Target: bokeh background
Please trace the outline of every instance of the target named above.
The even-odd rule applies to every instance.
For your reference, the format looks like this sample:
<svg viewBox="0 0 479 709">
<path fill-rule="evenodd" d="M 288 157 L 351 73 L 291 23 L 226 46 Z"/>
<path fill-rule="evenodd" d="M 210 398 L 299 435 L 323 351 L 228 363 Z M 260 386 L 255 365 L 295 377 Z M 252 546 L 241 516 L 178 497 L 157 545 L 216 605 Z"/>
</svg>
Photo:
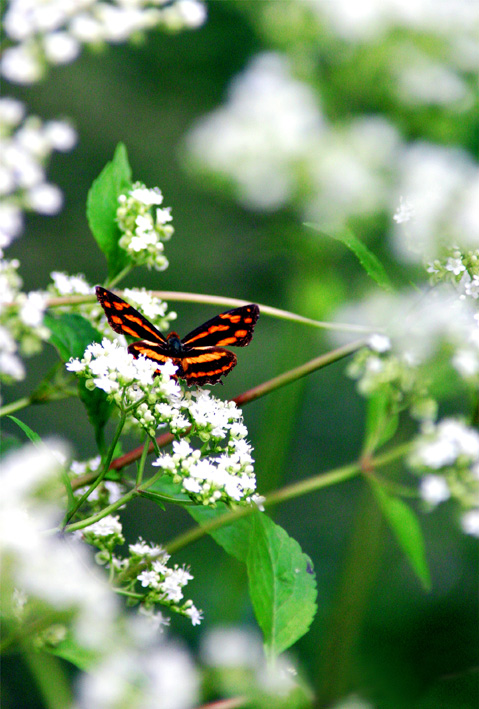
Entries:
<svg viewBox="0 0 479 709">
<path fill-rule="evenodd" d="M 48 176 L 65 192 L 65 207 L 57 217 L 28 216 L 25 234 L 10 247 L 9 258 L 19 258 L 26 290 L 46 288 L 51 270 L 85 274 L 90 284 L 104 281 L 106 265 L 89 231 L 84 209 L 88 190 L 120 141 L 126 144 L 135 179 L 161 188 L 174 216 L 175 236 L 166 246 L 170 267 L 163 274 L 136 269 L 122 285 L 222 295 L 270 305 L 322 320 L 333 319 L 343 304 L 359 303 L 377 288 L 342 244 L 303 226 L 306 220 L 332 230 L 347 224 L 381 259 L 398 289 L 425 278 L 420 255 L 410 255 L 392 217 L 403 195 L 431 196 L 424 185 L 434 188 L 419 232 L 431 245 L 441 232 L 451 239 L 460 231 L 472 241 L 479 236 L 478 222 L 469 217 L 479 206 L 478 9 L 466 2 L 358 2 L 229 0 L 207 3 L 208 19 L 200 29 L 174 34 L 151 32 L 140 43 L 107 47 L 102 52 L 85 52 L 71 65 L 53 68 L 44 81 L 30 87 L 8 86 L 8 93 L 23 100 L 41 118 L 70 117 L 79 133 L 79 144 L 72 153 L 53 157 Z M 310 631 L 292 650 L 304 673 L 326 704 L 355 693 L 377 707 L 472 708 L 478 704 L 477 540 L 460 532 L 455 507 L 446 503 L 431 514 L 421 514 L 433 584 L 431 592 L 423 591 L 383 522 L 362 482 L 354 481 L 293 501 L 271 512 L 315 562 L 319 611 Z M 258 486 L 261 493 L 353 461 L 361 450 L 366 405 L 340 362 L 246 407 L 244 413 L 255 452 Z M 335 346 L 330 336 L 304 326 L 262 317 L 251 346 L 239 355 L 239 365 L 216 393 L 226 399 Z M 254 625 L 244 568 L 205 539 L 178 556 L 193 567 L 192 598 L 205 612 L 204 629 L 218 625 Z M 71 440 L 77 459 L 96 454 L 93 437 L 80 402 L 71 400 L 25 410 L 20 417 L 42 436 L 54 435 Z M 124 524 L 130 541 L 139 535 L 163 543 L 191 525 L 191 519 L 178 508 L 163 512 L 140 500 L 126 510 Z M 29 360 L 27 381 L 4 394 L 5 401 L 27 394 L 57 356 L 52 350 Z M 212 307 L 172 302 L 182 334 L 216 312 Z M 196 649 L 199 632 L 182 619 L 173 619 L 173 631 Z M 447 393 L 442 414 L 458 411 L 463 403 L 459 394 Z M 39 706 L 33 686 L 23 706 Z M 457 206 L 457 194 L 468 193 L 462 212 Z M 412 432 L 412 423 L 406 423 L 402 436 Z"/>
</svg>

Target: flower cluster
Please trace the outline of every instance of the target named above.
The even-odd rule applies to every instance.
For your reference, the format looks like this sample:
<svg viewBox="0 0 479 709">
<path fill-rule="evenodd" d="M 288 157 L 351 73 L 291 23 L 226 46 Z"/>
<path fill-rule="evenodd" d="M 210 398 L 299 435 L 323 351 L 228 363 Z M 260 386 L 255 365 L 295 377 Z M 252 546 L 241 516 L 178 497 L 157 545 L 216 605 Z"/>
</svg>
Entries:
<svg viewBox="0 0 479 709">
<path fill-rule="evenodd" d="M 3 590 L 2 610 L 8 627 L 16 633 L 14 617 L 28 628 L 67 625 L 72 629 L 74 639 L 85 647 L 100 649 L 116 618 L 117 606 L 114 598 L 95 567 L 84 545 L 57 535 L 44 535 L 45 530 L 57 525 L 62 516 L 61 501 L 63 487 L 60 481 L 60 472 L 68 455 L 66 448 L 57 442 L 51 440 L 47 446 L 30 446 L 12 454 L 3 462 L 1 476 L 2 495 L 0 505 L 0 538 Z M 63 633 L 55 633 L 56 638 L 61 639 Z"/>
<path fill-rule="evenodd" d="M 159 188 L 149 189 L 137 181 L 127 195 L 120 195 L 117 213 L 117 220 L 122 234 L 119 244 L 128 254 L 132 263 L 136 265 L 144 265 L 159 271 L 165 270 L 168 266 L 168 262 L 164 254 L 164 241 L 170 239 L 174 231 L 173 227 L 168 223 L 172 220 L 170 208 L 159 208 L 163 201 L 163 196 Z"/>
<path fill-rule="evenodd" d="M 446 283 L 429 290 L 404 292 L 396 295 L 386 294 L 375 295 L 361 303 L 345 306 L 337 314 L 338 321 L 359 323 L 380 330 L 381 334 L 370 339 L 369 348 L 358 353 L 349 368 L 349 374 L 358 380 L 361 393 L 368 396 L 386 385 L 399 403 L 412 404 L 421 418 L 435 418 L 435 409 L 427 392 L 436 375 L 436 368 L 430 365 L 440 356 L 443 363 L 449 365 L 453 377 L 455 369 L 466 382 L 476 382 L 479 376 L 479 317 L 474 299 L 458 296 L 458 292 Z M 345 340 L 335 336 L 337 342 Z M 443 377 L 443 368 L 438 375 Z"/>
<path fill-rule="evenodd" d="M 458 420 L 449 418 L 434 424 L 424 424 L 422 434 L 416 439 L 413 452 L 409 459 L 410 468 L 421 476 L 421 495 L 430 508 L 452 497 L 460 503 L 462 510 L 461 522 L 463 530 L 467 533 L 479 537 L 479 433 Z"/>
<path fill-rule="evenodd" d="M 38 352 L 41 347 L 41 341 L 48 337 L 49 331 L 43 324 L 43 318 L 46 307 L 46 297 L 39 292 L 21 293 L 22 282 L 18 272 L 19 264 L 18 260 L 2 260 L 2 250 L 0 250 L 0 379 L 8 383 L 21 380 L 25 377 L 25 369 L 19 353 L 28 357 Z"/>
<path fill-rule="evenodd" d="M 68 370 L 86 377 L 86 386 L 91 389 L 99 388 L 106 392 L 117 405 L 122 408 L 127 407 L 143 396 L 142 389 L 148 390 L 152 386 L 157 365 L 143 357 L 136 359 L 123 347 L 118 342 L 104 338 L 102 343 L 93 343 L 86 348 L 83 359 L 71 359 L 66 366 Z M 161 376 L 160 381 L 164 381 Z"/>
<path fill-rule="evenodd" d="M 199 700 L 197 673 L 189 656 L 158 633 L 169 621 L 151 607 L 140 606 L 138 614 L 122 613 L 114 593 L 78 534 L 64 536 L 44 533 L 57 525 L 63 514 L 61 505 L 64 489 L 60 481 L 60 471 L 68 457 L 68 450 L 56 440 L 44 446 L 27 446 L 3 458 L 0 473 L 0 560 L 2 567 L 2 642 L 9 647 L 19 647 L 18 639 L 28 637 L 35 647 L 58 647 L 67 638 L 68 647 L 92 658 L 88 673 L 79 673 L 75 706 L 81 708 L 123 706 L 136 707 L 161 706 L 164 696 L 177 707 L 196 706 Z M 157 548 L 141 542 L 130 546 L 130 564 L 134 558 L 133 584 L 140 585 L 136 577 L 155 557 Z M 111 528 L 118 530 L 115 519 L 96 525 L 96 538 L 108 541 Z M 202 614 L 186 601 L 180 606 L 192 621 L 198 622 Z"/>
<path fill-rule="evenodd" d="M 168 620 L 163 617 L 161 613 L 154 613 L 154 606 L 162 605 L 179 614 L 190 618 L 193 625 L 201 624 L 202 612 L 195 607 L 191 600 L 184 601 L 183 589 L 193 577 L 187 568 L 176 565 L 172 568 L 167 566 L 170 556 L 162 547 L 146 543 L 140 538 L 137 543 L 129 545 L 129 557 L 120 558 L 113 553 L 116 546 L 124 543 L 121 524 L 118 517 L 109 515 L 86 528 L 82 535 L 85 541 L 99 549 L 96 559 L 99 563 L 108 564 L 113 572 L 115 583 L 123 586 L 128 592 L 132 592 L 140 584 L 142 591 L 137 599 L 141 604 L 141 609 L 157 627 L 168 624 Z"/>
<path fill-rule="evenodd" d="M 4 96 L 0 101 L 0 197 L 2 201 L 0 208 L 0 221 L 2 225 L 0 237 L 0 245 L 3 249 L 16 237 L 20 234 L 23 228 L 23 210 L 33 211 L 46 215 L 53 215 L 60 211 L 62 204 L 62 193 L 58 187 L 47 182 L 44 168 L 54 150 L 63 152 L 71 150 L 76 142 L 76 134 L 71 125 L 63 121 L 49 121 L 45 123 L 35 116 L 25 117 L 25 107 L 20 101 Z"/>
<path fill-rule="evenodd" d="M 13 83 L 30 84 L 41 79 L 49 65 L 67 64 L 77 59 L 83 44 L 97 46 L 106 43 L 121 43 L 133 38 L 138 39 L 145 31 L 158 27 L 174 31 L 202 26 L 206 16 L 205 5 L 199 0 L 137 0 L 133 3 L 116 0 L 109 2 L 100 2 L 96 0 L 33 0 L 29 3 L 22 0 L 10 0 L 3 21 L 4 31 L 11 45 L 4 50 L 0 70 L 4 77 Z"/>
<path fill-rule="evenodd" d="M 199 504 L 214 505 L 220 501 L 230 504 L 248 504 L 257 499 L 255 495 L 256 482 L 254 473 L 251 445 L 246 441 L 247 430 L 243 423 L 241 410 L 232 402 L 224 402 L 217 399 L 206 389 L 184 392 L 173 376 L 176 369 L 170 360 L 162 366 L 143 357 L 136 359 L 117 343 L 104 338 L 103 342 L 89 345 L 82 360 L 70 360 L 66 369 L 87 378 L 86 387 L 103 389 L 121 410 L 129 410 L 140 427 L 153 437 L 158 429 L 167 425 L 174 435 L 185 435 L 184 439 L 173 443 L 172 452 L 161 454 L 154 463 L 162 473 L 181 485 L 181 491 Z M 201 441 L 201 449 L 194 449 L 185 434 L 189 432 Z"/>
</svg>

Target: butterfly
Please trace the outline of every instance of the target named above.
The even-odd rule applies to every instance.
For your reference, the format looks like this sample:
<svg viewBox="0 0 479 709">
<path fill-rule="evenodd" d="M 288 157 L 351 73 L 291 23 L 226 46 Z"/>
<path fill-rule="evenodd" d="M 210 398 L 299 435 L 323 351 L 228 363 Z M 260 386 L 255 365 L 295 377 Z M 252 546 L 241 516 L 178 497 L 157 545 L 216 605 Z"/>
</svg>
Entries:
<svg viewBox="0 0 479 709">
<path fill-rule="evenodd" d="M 103 308 L 110 325 L 115 332 L 142 339 L 129 345 L 128 350 L 136 359 L 141 355 L 160 364 L 170 360 L 178 367 L 175 376 L 185 380 L 188 386 L 219 383 L 221 377 L 227 375 L 237 363 L 236 355 L 223 346 L 247 346 L 252 338 L 254 328 L 260 313 L 258 305 L 250 304 L 221 313 L 198 327 L 182 338 L 174 331 L 165 336 L 140 313 L 125 301 L 101 286 L 96 286 L 96 297 Z"/>
</svg>

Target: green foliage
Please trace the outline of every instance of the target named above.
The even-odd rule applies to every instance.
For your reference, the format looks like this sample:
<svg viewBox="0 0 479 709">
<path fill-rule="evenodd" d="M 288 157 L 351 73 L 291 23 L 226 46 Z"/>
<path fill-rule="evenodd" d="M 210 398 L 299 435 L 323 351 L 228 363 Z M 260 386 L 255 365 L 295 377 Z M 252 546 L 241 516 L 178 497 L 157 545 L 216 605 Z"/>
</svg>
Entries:
<svg viewBox="0 0 479 709">
<path fill-rule="evenodd" d="M 375 392 L 367 401 L 367 413 L 364 452 L 369 454 L 378 449 L 390 440 L 396 432 L 399 422 L 399 417 L 397 413 L 392 410 L 392 404 L 388 388 L 384 390 Z"/>
<path fill-rule="evenodd" d="M 58 316 L 45 315 L 45 323 L 50 331 L 50 341 L 64 361 L 68 361 L 71 357 L 76 358 L 82 358 L 87 346 L 93 342 L 101 342 L 102 336 L 84 317 L 78 314 L 65 313 Z M 113 410 L 112 405 L 108 402 L 106 393 L 100 389 L 96 388 L 92 390 L 86 387 L 84 380 L 78 378 L 78 388 L 79 396 L 86 409 L 88 417 L 94 428 L 96 441 L 102 452 L 104 448 L 104 428 Z"/>
<path fill-rule="evenodd" d="M 414 512 L 403 500 L 389 495 L 379 483 L 372 482 L 372 487 L 377 501 L 396 539 L 414 571 L 425 590 L 431 590 L 431 579 L 426 557 L 424 539 L 419 522 Z"/>
<path fill-rule="evenodd" d="M 90 228 L 97 243 L 107 260 L 109 280 L 111 280 L 121 272 L 128 264 L 128 257 L 126 252 L 118 246 L 121 233 L 116 221 L 116 215 L 119 195 L 126 192 L 131 186 L 132 178 L 126 148 L 121 142 L 117 147 L 112 161 L 107 164 L 93 184 L 89 191 L 87 201 L 87 216 Z"/>
<path fill-rule="evenodd" d="M 79 669 L 87 672 L 93 667 L 98 660 L 98 654 L 80 645 L 71 637 L 69 635 L 57 645 L 45 645 L 43 648 L 51 654 L 66 660 Z"/>
<path fill-rule="evenodd" d="M 269 656 L 274 657 L 283 652 L 307 632 L 316 612 L 316 582 L 309 557 L 303 553 L 298 543 L 287 534 L 285 530 L 260 513 L 255 513 L 252 517 L 252 533 L 250 540 L 247 562 L 250 594 L 257 620 L 263 632 L 265 645 Z"/>
<path fill-rule="evenodd" d="M 31 429 L 28 425 L 21 421 L 17 418 L 11 415 L 7 417 L 16 423 L 26 435 L 31 442 L 35 444 L 41 443 L 41 439 L 39 435 Z"/>
<path fill-rule="evenodd" d="M 305 225 L 312 228 L 329 237 L 341 242 L 354 253 L 365 270 L 372 279 L 382 288 L 387 291 L 392 291 L 393 287 L 389 277 L 384 267 L 375 254 L 372 253 L 363 242 L 359 239 L 348 229 L 344 228 L 333 233 L 326 233 L 315 224 L 306 223 Z"/>
</svg>

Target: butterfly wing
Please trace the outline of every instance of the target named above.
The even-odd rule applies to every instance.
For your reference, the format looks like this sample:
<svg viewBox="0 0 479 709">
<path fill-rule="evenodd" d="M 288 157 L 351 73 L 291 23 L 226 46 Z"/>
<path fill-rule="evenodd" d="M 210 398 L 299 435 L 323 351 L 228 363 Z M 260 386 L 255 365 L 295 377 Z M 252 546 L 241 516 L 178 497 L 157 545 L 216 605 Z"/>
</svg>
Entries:
<svg viewBox="0 0 479 709">
<path fill-rule="evenodd" d="M 248 345 L 252 338 L 254 328 L 260 314 L 259 307 L 254 304 L 244 306 L 227 311 L 218 315 L 192 331 L 182 339 L 183 346 L 187 349 L 192 348 L 197 349 L 214 347 L 237 346 L 242 347 Z"/>
<path fill-rule="evenodd" d="M 219 347 L 214 347 L 203 350 L 201 349 L 193 349 L 180 359 L 174 359 L 173 361 L 178 367 L 177 376 L 185 380 L 188 386 L 194 385 L 201 386 L 205 384 L 214 384 L 220 381 L 221 377 L 227 375 L 237 363 L 237 359 L 235 354 L 229 351 Z"/>
<path fill-rule="evenodd" d="M 159 330 L 134 308 L 125 301 L 101 286 L 97 286 L 95 290 L 97 298 L 103 309 L 110 325 L 115 332 L 133 337 L 140 338 L 159 345 L 167 345 L 166 339 Z"/>
</svg>

